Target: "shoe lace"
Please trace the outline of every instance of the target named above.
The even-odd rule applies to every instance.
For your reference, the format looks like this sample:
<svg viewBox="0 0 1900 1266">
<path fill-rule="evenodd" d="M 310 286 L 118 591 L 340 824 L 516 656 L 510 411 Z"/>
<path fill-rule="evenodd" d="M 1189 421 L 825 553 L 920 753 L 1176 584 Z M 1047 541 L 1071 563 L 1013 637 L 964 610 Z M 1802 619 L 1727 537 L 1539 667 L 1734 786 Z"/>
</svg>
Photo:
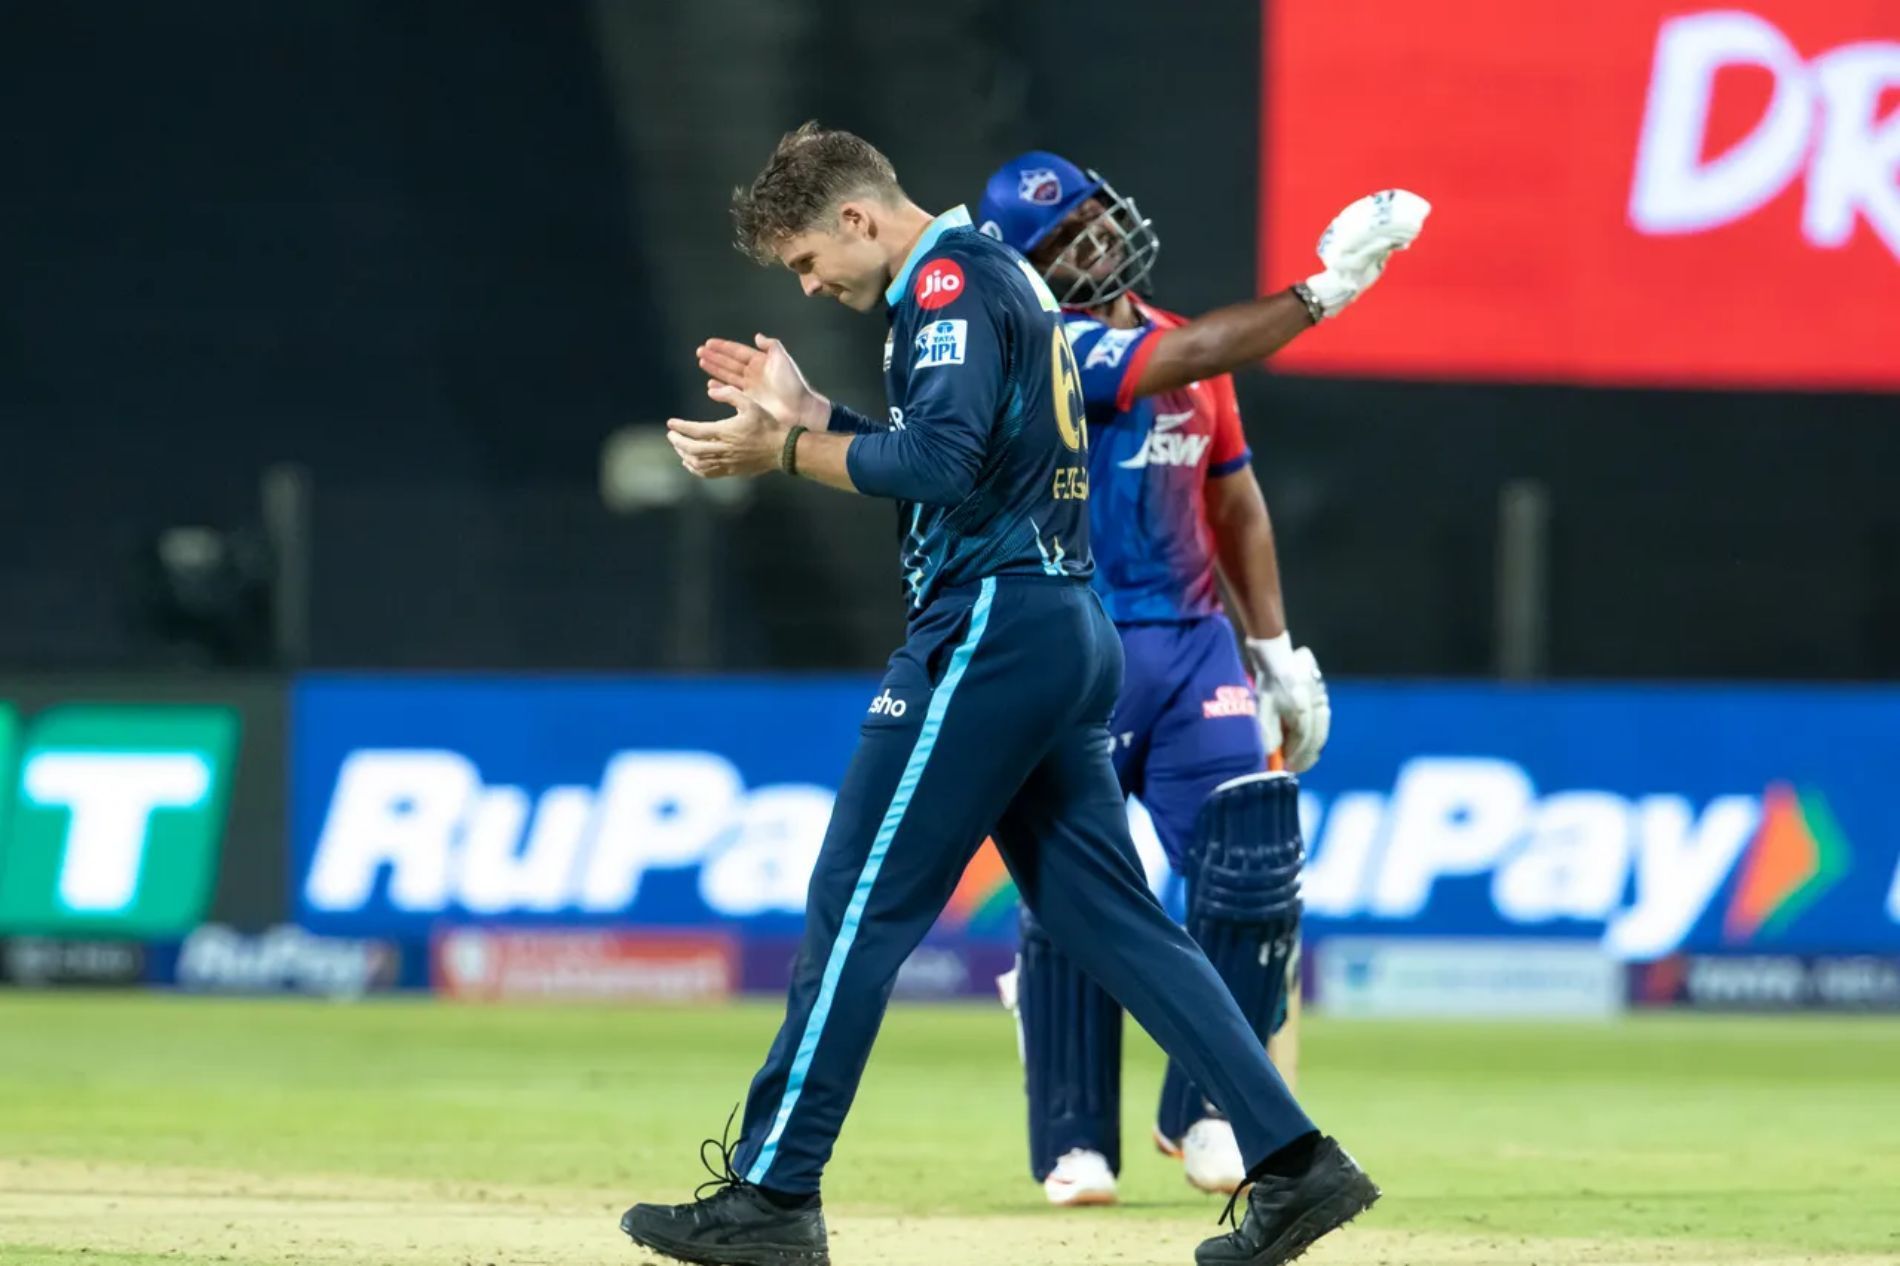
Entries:
<svg viewBox="0 0 1900 1266">
<path fill-rule="evenodd" d="M 1247 1183 L 1241 1183 L 1231 1194 L 1216 1225 L 1232 1225 L 1237 1233 L 1239 1229 L 1239 1222 L 1236 1216 L 1236 1210 L 1242 1195 L 1248 1188 Z"/>
<path fill-rule="evenodd" d="M 701 1163 L 712 1177 L 695 1188 L 695 1200 L 712 1199 L 730 1190 L 752 1186 L 733 1166 L 734 1146 L 729 1135 L 739 1107 L 735 1104 L 720 1138 L 707 1138 L 702 1141 L 700 1152 Z M 709 1147 L 714 1150 L 719 1162 L 716 1166 L 706 1152 Z"/>
<path fill-rule="evenodd" d="M 1265 1177 L 1265 1162 L 1250 1169 L 1229 1197 L 1217 1225 L 1231 1225 L 1234 1229 L 1233 1234 L 1238 1235 L 1246 1212 L 1241 1208 L 1244 1197 L 1249 1196 L 1254 1185 Z M 1236 1210 L 1240 1210 L 1239 1217 Z"/>
</svg>

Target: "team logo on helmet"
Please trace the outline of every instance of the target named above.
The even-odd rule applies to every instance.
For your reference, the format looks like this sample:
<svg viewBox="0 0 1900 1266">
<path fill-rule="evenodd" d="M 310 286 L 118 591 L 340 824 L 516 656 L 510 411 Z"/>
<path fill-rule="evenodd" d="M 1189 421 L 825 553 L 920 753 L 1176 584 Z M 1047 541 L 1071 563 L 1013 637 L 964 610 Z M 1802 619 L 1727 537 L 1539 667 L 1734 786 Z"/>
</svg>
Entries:
<svg viewBox="0 0 1900 1266">
<path fill-rule="evenodd" d="M 1026 170 L 1019 176 L 1019 197 L 1024 201 L 1039 205 L 1053 205 L 1060 201 L 1062 194 L 1061 180 L 1053 170 L 1045 168 Z"/>
</svg>

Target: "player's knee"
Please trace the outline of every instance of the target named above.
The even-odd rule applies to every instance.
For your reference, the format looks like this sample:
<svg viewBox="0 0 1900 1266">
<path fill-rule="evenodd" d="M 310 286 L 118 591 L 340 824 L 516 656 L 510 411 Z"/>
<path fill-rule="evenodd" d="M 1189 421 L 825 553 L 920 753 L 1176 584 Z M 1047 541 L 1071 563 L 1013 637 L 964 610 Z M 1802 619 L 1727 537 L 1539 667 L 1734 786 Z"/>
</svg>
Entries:
<svg viewBox="0 0 1900 1266">
<path fill-rule="evenodd" d="M 1038 910 L 1032 912 L 1026 904 L 1020 908 L 1019 921 L 1022 954 L 1026 959 L 1034 953 L 1065 953 L 1086 961 L 1100 950 L 1099 940 L 1101 911 L 1085 906 L 1074 899 L 1072 894 L 1052 894 L 1045 891 Z"/>
<path fill-rule="evenodd" d="M 1077 960 L 1064 946 L 1075 945 L 1076 937 L 1065 932 L 1061 910 L 1055 911 L 1056 925 L 1054 929 L 1025 904 L 1019 908 L 1019 962 L 1022 977 L 1045 976 L 1052 971 L 1060 976 L 1073 968 Z M 1078 946 L 1084 958 L 1088 956 L 1089 946 L 1085 943 Z"/>
</svg>

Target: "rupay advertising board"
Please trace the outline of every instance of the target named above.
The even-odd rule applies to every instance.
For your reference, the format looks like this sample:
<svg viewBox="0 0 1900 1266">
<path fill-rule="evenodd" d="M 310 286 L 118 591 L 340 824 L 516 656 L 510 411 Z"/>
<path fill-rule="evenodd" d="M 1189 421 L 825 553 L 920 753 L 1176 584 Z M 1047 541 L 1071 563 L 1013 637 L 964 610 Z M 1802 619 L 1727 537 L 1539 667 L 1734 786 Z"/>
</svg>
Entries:
<svg viewBox="0 0 1900 1266">
<path fill-rule="evenodd" d="M 1900 691 L 1628 687 L 1521 687 L 1337 684 L 1335 733 L 1322 764 L 1304 780 L 1303 814 L 1311 856 L 1305 884 L 1309 934 L 1565 937 L 1596 941 L 1618 959 L 1747 948 L 1827 953 L 1900 949 L 1900 809 L 1891 772 L 1900 762 Z M 292 905 L 305 928 L 326 934 L 417 937 L 449 924 L 727 929 L 745 936 L 795 936 L 835 788 L 877 689 L 872 679 L 796 680 L 317 678 L 300 682 L 293 697 Z M 985 852 L 953 898 L 940 931 L 1003 940 L 1013 935 L 1012 894 L 1001 867 Z"/>
</svg>

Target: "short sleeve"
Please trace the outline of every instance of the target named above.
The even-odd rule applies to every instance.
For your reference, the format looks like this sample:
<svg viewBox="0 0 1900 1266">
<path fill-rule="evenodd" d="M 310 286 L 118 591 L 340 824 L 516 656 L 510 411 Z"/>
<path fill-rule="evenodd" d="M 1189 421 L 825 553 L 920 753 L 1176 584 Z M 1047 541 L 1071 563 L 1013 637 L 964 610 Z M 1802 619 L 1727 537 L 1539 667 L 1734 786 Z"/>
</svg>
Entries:
<svg viewBox="0 0 1900 1266">
<path fill-rule="evenodd" d="M 1251 456 L 1242 425 L 1232 376 L 1223 374 L 1211 381 L 1215 404 L 1215 421 L 1213 439 L 1209 457 L 1208 478 L 1217 478 L 1235 473 L 1250 464 Z"/>
<path fill-rule="evenodd" d="M 1134 401 L 1133 388 L 1155 343 L 1156 328 L 1149 325 L 1128 329 L 1113 328 L 1093 317 L 1070 316 L 1063 323 L 1079 368 L 1085 402 L 1093 410 L 1111 408 L 1116 412 L 1126 412 Z"/>
</svg>

